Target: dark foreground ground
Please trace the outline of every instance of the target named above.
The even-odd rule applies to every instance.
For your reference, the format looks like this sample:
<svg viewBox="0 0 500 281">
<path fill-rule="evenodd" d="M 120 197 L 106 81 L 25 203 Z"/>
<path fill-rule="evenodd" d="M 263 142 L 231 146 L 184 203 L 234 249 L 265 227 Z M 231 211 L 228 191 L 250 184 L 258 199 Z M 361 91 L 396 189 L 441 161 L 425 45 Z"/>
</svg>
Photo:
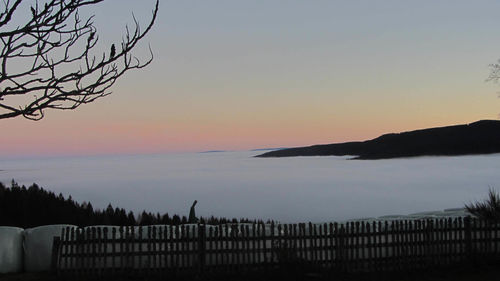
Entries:
<svg viewBox="0 0 500 281">
<path fill-rule="evenodd" d="M 334 276 L 323 276 L 319 274 L 307 274 L 303 275 L 293 274 L 274 274 L 267 276 L 252 276 L 248 275 L 236 276 L 229 276 L 225 278 L 210 278 L 207 280 L 267 280 L 271 281 L 276 280 L 324 280 L 347 281 L 428 281 L 487 281 L 500 280 L 500 264 L 491 264 L 472 267 L 468 266 L 455 267 L 427 270 L 415 272 L 372 273 L 356 274 L 338 274 Z M 73 278 L 58 278 L 57 276 L 47 273 L 26 273 L 22 274 L 0 274 L 0 281 L 45 281 L 68 280 L 80 280 Z M 116 278 L 113 280 L 132 280 L 136 281 L 149 280 L 151 278 Z M 202 280 L 204 279 L 190 277 L 182 280 Z M 81 279 L 84 280 L 110 280 L 105 277 L 100 279 Z M 171 280 L 169 277 L 163 280 Z"/>
</svg>

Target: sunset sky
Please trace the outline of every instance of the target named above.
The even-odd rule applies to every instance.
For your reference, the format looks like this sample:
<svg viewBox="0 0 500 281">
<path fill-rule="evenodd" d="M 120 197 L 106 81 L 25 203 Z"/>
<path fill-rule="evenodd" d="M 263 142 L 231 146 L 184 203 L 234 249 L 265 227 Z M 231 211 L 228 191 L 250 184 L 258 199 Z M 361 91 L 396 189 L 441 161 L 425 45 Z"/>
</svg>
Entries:
<svg viewBox="0 0 500 281">
<path fill-rule="evenodd" d="M 147 69 L 130 72 L 113 87 L 113 94 L 74 111 L 47 111 L 45 119 L 35 122 L 20 118 L 0 120 L 0 157 L 155 153 L 214 150 L 238 150 L 271 147 L 286 147 L 369 139 L 385 133 L 472 122 L 482 119 L 497 119 L 500 112 L 499 85 L 485 81 L 489 73 L 488 65 L 500 58 L 500 1 L 441 1 L 431 0 L 409 1 L 394 0 L 316 1 L 271 0 L 259 1 L 168 1 L 162 0 L 156 25 L 134 53 L 140 58 L 147 58 L 149 43 L 154 53 L 154 61 Z M 85 10 L 85 14 L 94 14 L 102 43 L 120 42 L 126 23 L 132 23 L 132 11 L 144 26 L 148 20 L 155 1 L 110 0 Z"/>
</svg>

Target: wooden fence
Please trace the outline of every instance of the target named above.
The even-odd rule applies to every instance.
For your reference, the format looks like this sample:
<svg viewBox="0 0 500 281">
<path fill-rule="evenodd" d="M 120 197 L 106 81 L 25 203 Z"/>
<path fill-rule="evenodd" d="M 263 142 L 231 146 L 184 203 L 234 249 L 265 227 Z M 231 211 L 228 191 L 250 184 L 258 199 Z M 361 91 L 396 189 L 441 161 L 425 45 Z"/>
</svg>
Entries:
<svg viewBox="0 0 500 281">
<path fill-rule="evenodd" d="M 404 270 L 412 270 L 472 261 L 476 259 L 495 258 L 499 255 L 500 225 L 469 218 L 448 218 L 436 220 L 401 220 L 386 222 L 359 222 L 320 224 L 289 224 L 277 225 L 249 224 L 213 226 L 197 225 L 134 227 L 70 229 L 63 230 L 61 237 L 54 238 L 54 267 L 60 275 L 94 276 L 128 274 L 151 275 L 231 273 L 238 272 L 255 272 L 286 266 L 313 268 L 338 272 L 358 272 Z"/>
</svg>

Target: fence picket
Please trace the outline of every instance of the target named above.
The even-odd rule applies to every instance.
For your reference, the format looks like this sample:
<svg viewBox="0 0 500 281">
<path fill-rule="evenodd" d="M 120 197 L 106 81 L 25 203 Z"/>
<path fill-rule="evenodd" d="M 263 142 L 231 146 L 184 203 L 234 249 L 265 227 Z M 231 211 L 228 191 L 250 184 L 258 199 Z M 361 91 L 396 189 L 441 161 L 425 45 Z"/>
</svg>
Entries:
<svg viewBox="0 0 500 281">
<path fill-rule="evenodd" d="M 97 257 L 98 255 L 97 261 L 98 265 L 96 269 L 96 275 L 100 277 L 101 276 L 103 275 L 103 270 L 105 269 L 101 266 L 104 262 L 104 253 L 103 255 L 104 249 L 103 250 L 104 246 L 102 235 L 102 231 L 101 228 L 96 228 L 97 248 Z"/>
<path fill-rule="evenodd" d="M 472 261 L 481 258 L 500 258 L 498 247 L 500 225 L 469 218 L 444 218 L 436 220 L 406 220 L 378 222 L 356 222 L 320 224 L 270 224 L 270 233 L 266 235 L 266 225 L 261 223 L 249 225 L 228 224 L 206 229 L 204 225 L 190 226 L 161 227 L 151 226 L 147 228 L 139 227 L 135 236 L 134 227 L 104 228 L 89 227 L 84 230 L 66 228 L 62 230 L 58 250 L 54 250 L 56 272 L 67 275 L 97 277 L 132 274 L 150 275 L 162 275 L 180 272 L 198 272 L 202 274 L 214 272 L 242 272 L 273 268 L 278 263 L 293 261 L 310 264 L 314 267 L 338 271 L 353 272 L 368 271 L 418 269 L 434 266 L 448 266 L 458 262 Z"/>
<path fill-rule="evenodd" d="M 160 238 L 162 242 L 161 250 L 162 248 L 162 255 L 163 265 L 161 268 L 161 275 L 162 279 L 165 279 L 166 273 L 167 275 L 166 271 L 168 267 L 168 253 L 169 253 L 168 249 L 169 245 L 168 240 L 168 233 L 167 228 L 169 228 L 165 225 L 164 227 L 163 225 L 163 230 L 160 235 Z"/>
<path fill-rule="evenodd" d="M 68 248 L 69 248 L 67 243 L 61 243 L 59 246 L 59 250 L 61 253 L 61 258 L 57 259 L 57 256 L 53 261 L 53 262 L 57 262 L 62 268 L 66 270 L 71 263 L 70 262 L 71 258 L 68 254 Z M 61 230 L 61 242 L 69 241 L 70 235 L 70 229 L 71 228 L 67 227 Z"/>
</svg>

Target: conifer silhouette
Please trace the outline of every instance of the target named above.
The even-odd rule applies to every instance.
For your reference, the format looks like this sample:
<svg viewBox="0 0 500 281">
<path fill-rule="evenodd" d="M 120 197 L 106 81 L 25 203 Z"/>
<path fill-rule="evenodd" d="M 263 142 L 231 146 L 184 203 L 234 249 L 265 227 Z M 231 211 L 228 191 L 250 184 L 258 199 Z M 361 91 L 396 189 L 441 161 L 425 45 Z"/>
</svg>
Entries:
<svg viewBox="0 0 500 281">
<path fill-rule="evenodd" d="M 173 225 L 178 225 L 188 223 L 189 219 L 185 216 L 174 215 L 171 217 L 168 213 L 162 214 L 143 211 L 137 218 L 132 211 L 127 212 L 124 208 L 115 208 L 110 204 L 103 210 L 95 209 L 90 202 L 85 202 L 79 203 L 74 201 L 71 196 L 65 197 L 61 194 L 57 195 L 40 187 L 36 184 L 33 184 L 27 188 L 12 180 L 10 188 L 0 182 L 0 226 L 12 226 L 26 228 L 52 224 L 73 224 L 81 227 L 95 225 L 152 225 L 156 224 Z M 212 216 L 208 218 L 199 217 L 199 223 L 214 225 L 230 223 L 256 223 L 256 220 L 250 220 L 246 218 L 236 219 L 219 218 Z"/>
</svg>

